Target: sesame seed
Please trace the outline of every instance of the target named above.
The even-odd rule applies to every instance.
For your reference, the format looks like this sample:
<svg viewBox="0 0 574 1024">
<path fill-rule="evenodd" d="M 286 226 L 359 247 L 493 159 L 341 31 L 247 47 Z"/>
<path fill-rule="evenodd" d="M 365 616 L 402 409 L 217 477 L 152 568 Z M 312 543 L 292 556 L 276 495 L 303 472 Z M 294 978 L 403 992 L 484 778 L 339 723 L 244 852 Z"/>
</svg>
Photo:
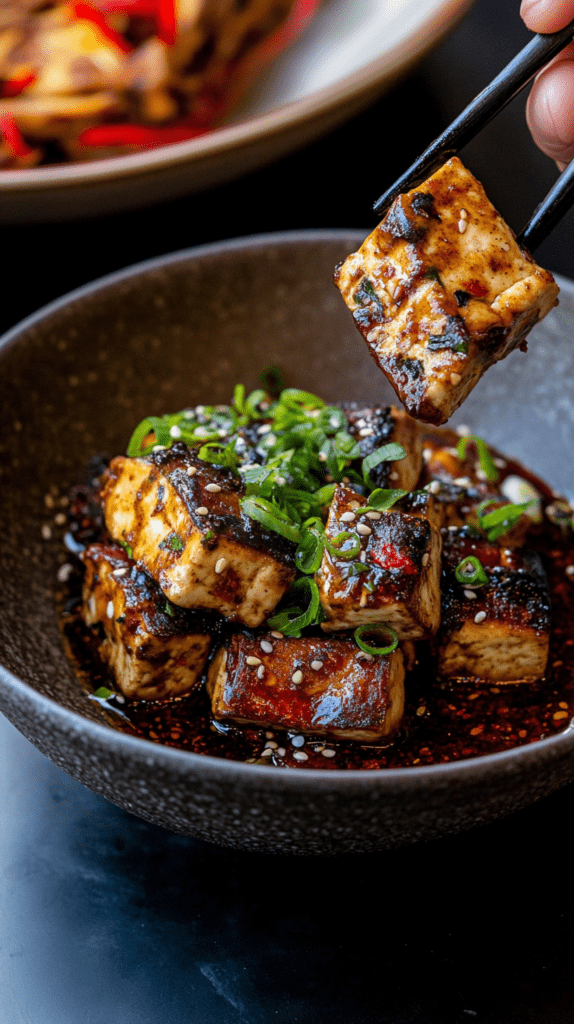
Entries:
<svg viewBox="0 0 574 1024">
<path fill-rule="evenodd" d="M 465 220 L 468 218 L 468 213 L 466 209 L 462 208 L 459 215 L 460 219 Z"/>
<path fill-rule="evenodd" d="M 228 432 L 223 428 L 219 428 L 217 431 L 218 436 L 222 438 L 226 437 Z"/>
<path fill-rule="evenodd" d="M 482 622 L 486 619 L 487 616 L 485 611 L 481 611 L 476 614 L 474 618 L 474 622 L 478 624 Z"/>
<path fill-rule="evenodd" d="M 170 429 L 170 436 L 174 438 L 179 438 L 182 436 L 182 432 L 179 426 L 175 425 L 173 425 Z"/>
<path fill-rule="evenodd" d="M 456 386 L 457 385 L 461 382 L 462 378 L 462 376 L 456 372 L 452 372 L 450 375 L 450 379 L 452 384 Z"/>
<path fill-rule="evenodd" d="M 277 476 L 275 480 L 275 481 L 278 486 L 285 486 L 286 482 L 285 478 L 281 476 Z"/>
<path fill-rule="evenodd" d="M 255 656 L 247 656 L 246 659 L 246 664 L 252 666 L 257 666 L 261 665 L 261 659 Z"/>
<path fill-rule="evenodd" d="M 574 564 L 569 564 L 566 568 L 565 570 L 566 574 L 569 578 L 574 578 Z"/>
<path fill-rule="evenodd" d="M 298 751 L 293 754 L 294 759 L 298 760 L 299 761 L 304 761 L 308 760 L 308 756 L 305 752 L 301 751 Z"/>
<path fill-rule="evenodd" d="M 428 552 L 424 552 L 422 559 L 422 564 L 423 566 L 427 566 L 430 558 L 430 556 Z"/>
<path fill-rule="evenodd" d="M 310 665 L 311 669 L 315 671 L 319 671 L 323 666 L 323 661 L 319 660 L 313 660 Z"/>
<path fill-rule="evenodd" d="M 392 297 L 396 300 L 397 299 L 399 295 L 401 290 L 400 285 L 397 285 L 391 292 Z"/>
<path fill-rule="evenodd" d="M 359 430 L 359 436 L 364 437 L 366 437 L 374 435 L 374 431 L 372 428 L 366 427 Z"/>
<path fill-rule="evenodd" d="M 117 703 L 121 704 L 125 704 L 126 702 L 125 698 L 123 695 L 119 694 L 115 694 L 115 699 Z"/>
<path fill-rule="evenodd" d="M 382 513 L 374 511 L 370 511 L 366 513 L 366 517 L 374 521 L 380 520 L 382 517 Z"/>
<path fill-rule="evenodd" d="M 197 472 L 197 468 L 193 466 L 191 466 L 187 468 L 186 472 L 188 476 L 193 477 Z"/>
<path fill-rule="evenodd" d="M 323 756 L 327 758 L 331 758 L 335 756 L 336 755 L 336 751 L 334 749 L 330 748 L 324 748 L 321 752 Z"/>
<path fill-rule="evenodd" d="M 471 590 L 465 589 L 463 592 L 465 597 L 470 600 L 474 600 L 477 596 L 475 592 Z"/>
<path fill-rule="evenodd" d="M 273 651 L 273 646 L 269 641 L 263 640 L 261 641 L 260 642 L 260 646 L 262 650 L 266 653 L 272 653 Z"/>
<path fill-rule="evenodd" d="M 54 506 L 54 499 L 51 494 L 46 494 L 44 497 L 44 502 L 47 508 L 52 509 Z"/>
<path fill-rule="evenodd" d="M 277 639 L 283 639 L 284 635 L 280 632 L 276 631 L 271 631 L 271 636 L 272 636 Z"/>
<path fill-rule="evenodd" d="M 430 461 L 433 455 L 433 449 L 429 448 L 424 448 L 422 453 L 424 461 Z"/>
<path fill-rule="evenodd" d="M 67 517 L 64 513 L 60 512 L 54 517 L 54 523 L 59 526 L 64 525 L 66 522 Z"/>
<path fill-rule="evenodd" d="M 339 420 L 338 418 L 334 416 L 330 418 L 330 424 L 332 428 L 337 428 L 339 425 Z"/>
<path fill-rule="evenodd" d="M 199 515 L 203 516 L 208 515 L 208 508 L 204 506 L 201 506 L 196 509 L 196 513 Z"/>
<path fill-rule="evenodd" d="M 296 684 L 300 684 L 303 680 L 303 674 L 301 670 L 296 670 L 292 675 L 292 681 Z"/>
<path fill-rule="evenodd" d="M 356 517 L 356 513 L 349 511 L 342 514 L 340 518 L 342 522 L 352 522 Z"/>
<path fill-rule="evenodd" d="M 291 742 L 294 747 L 298 748 L 302 747 L 305 743 L 305 738 L 302 734 L 292 737 Z"/>
<path fill-rule="evenodd" d="M 471 481 L 469 477 L 459 477 L 454 479 L 453 483 L 460 487 L 467 487 L 471 486 Z"/>
<path fill-rule="evenodd" d="M 273 752 L 272 748 L 266 748 L 262 751 L 261 755 L 262 757 L 266 757 L 271 756 Z"/>
<path fill-rule="evenodd" d="M 356 528 L 358 533 L 363 536 L 368 536 L 372 534 L 372 530 L 369 526 L 365 525 L 367 524 L 359 523 Z"/>
<path fill-rule="evenodd" d="M 198 437 L 205 437 L 209 436 L 210 431 L 205 428 L 200 426 L 195 429 L 195 435 Z"/>
<path fill-rule="evenodd" d="M 265 743 L 265 749 L 269 749 L 274 750 L 278 748 L 278 743 L 273 741 L 269 741 Z"/>
<path fill-rule="evenodd" d="M 112 575 L 117 578 L 125 576 L 128 572 L 128 568 L 127 567 L 123 567 L 117 569 L 112 572 Z"/>
<path fill-rule="evenodd" d="M 166 446 L 157 444 L 159 445 L 153 445 L 152 451 L 155 452 L 166 450 Z"/>
<path fill-rule="evenodd" d="M 57 574 L 57 580 L 62 583 L 67 582 L 73 570 L 72 564 L 65 563 L 59 567 Z"/>
<path fill-rule="evenodd" d="M 475 474 L 478 480 L 483 481 L 483 482 L 488 480 L 488 476 L 486 472 L 482 469 L 480 467 L 476 469 L 475 470 Z"/>
<path fill-rule="evenodd" d="M 220 574 L 226 566 L 227 562 L 226 558 L 222 557 L 215 563 L 215 573 Z"/>
<path fill-rule="evenodd" d="M 114 613 L 114 608 L 113 601 L 110 600 L 107 605 L 106 610 L 106 614 L 108 618 L 112 618 Z"/>
<path fill-rule="evenodd" d="M 496 467 L 502 469 L 506 468 L 507 464 L 506 460 L 502 458 L 498 457 L 493 460 Z"/>
<path fill-rule="evenodd" d="M 379 333 L 377 329 L 372 329 L 367 335 L 366 337 L 368 342 L 373 342 L 377 339 L 378 333 Z"/>
<path fill-rule="evenodd" d="M 48 524 L 44 524 L 41 529 L 41 534 L 43 539 L 48 540 L 51 538 L 52 534 L 51 528 Z"/>
<path fill-rule="evenodd" d="M 397 471 L 392 471 L 390 474 L 390 480 L 391 480 L 395 481 L 399 479 L 399 475 Z"/>
<path fill-rule="evenodd" d="M 323 463 L 327 461 L 327 457 L 326 453 L 322 452 L 318 452 L 318 461 L 322 462 Z"/>
<path fill-rule="evenodd" d="M 465 424 L 461 424 L 456 427 L 456 433 L 460 436 L 469 436 L 471 432 L 469 426 Z"/>
<path fill-rule="evenodd" d="M 283 747 L 279 747 L 277 750 L 277 755 L 281 757 L 284 757 L 286 753 L 286 749 Z"/>
<path fill-rule="evenodd" d="M 467 221 L 461 218 L 458 223 L 458 229 L 461 234 L 462 234 L 466 231 L 467 225 Z"/>
<path fill-rule="evenodd" d="M 429 492 L 432 494 L 437 494 L 440 490 L 440 482 L 436 480 L 435 480 L 430 483 L 429 488 Z"/>
<path fill-rule="evenodd" d="M 367 557 L 366 551 L 362 550 L 359 556 L 359 560 L 363 563 L 366 563 Z"/>
<path fill-rule="evenodd" d="M 367 652 L 363 651 L 359 651 L 356 655 L 356 660 L 374 661 L 374 656 Z"/>
<path fill-rule="evenodd" d="M 219 485 L 214 483 L 211 483 L 206 486 L 205 490 L 210 493 L 219 493 L 222 489 L 223 488 Z"/>
<path fill-rule="evenodd" d="M 265 667 L 263 664 L 258 667 L 257 671 L 257 675 L 258 679 L 262 680 L 265 676 Z"/>
<path fill-rule="evenodd" d="M 262 424 L 257 430 L 257 434 L 261 436 L 270 432 L 271 430 L 271 425 L 269 424 Z"/>
</svg>

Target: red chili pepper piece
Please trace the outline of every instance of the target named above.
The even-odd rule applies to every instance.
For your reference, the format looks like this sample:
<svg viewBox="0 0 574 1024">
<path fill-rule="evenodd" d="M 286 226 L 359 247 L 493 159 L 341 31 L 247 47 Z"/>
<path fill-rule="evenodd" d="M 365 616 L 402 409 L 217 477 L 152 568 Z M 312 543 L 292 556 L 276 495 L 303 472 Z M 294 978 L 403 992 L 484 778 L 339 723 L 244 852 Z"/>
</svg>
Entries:
<svg viewBox="0 0 574 1024">
<path fill-rule="evenodd" d="M 486 287 L 476 280 L 474 279 L 464 284 L 464 289 L 471 294 L 476 297 L 481 298 L 485 297 L 487 293 Z"/>
<path fill-rule="evenodd" d="M 375 548 L 371 543 L 369 550 L 369 557 L 384 569 L 400 569 L 404 574 L 409 575 L 417 572 L 416 566 L 409 558 L 400 552 L 391 543 L 384 543 Z"/>
<path fill-rule="evenodd" d="M 174 0 L 158 0 L 157 5 L 157 35 L 159 39 L 169 46 L 175 43 L 177 32 L 177 24 Z"/>
<path fill-rule="evenodd" d="M 85 130 L 79 137 L 79 144 L 87 148 L 117 146 L 136 146 L 142 148 L 149 148 L 182 141 L 196 137 L 205 133 L 205 129 L 194 128 L 189 125 L 175 125 L 159 128 L 153 128 L 141 125 L 125 123 L 126 124 L 107 124 L 95 126 Z"/>
<path fill-rule="evenodd" d="M 20 94 L 30 85 L 36 81 L 36 76 L 34 72 L 30 72 L 17 77 L 3 81 L 0 85 L 0 97 L 5 98 L 11 98 Z"/>
<path fill-rule="evenodd" d="M 121 52 L 126 53 L 131 52 L 133 48 L 122 35 L 114 30 L 110 27 L 101 11 L 96 9 L 86 2 L 72 2 L 71 7 L 72 11 L 77 19 L 91 21 L 109 41 L 113 43 Z"/>
<path fill-rule="evenodd" d="M 13 117 L 8 114 L 4 113 L 0 115 L 0 132 L 13 156 L 17 158 L 23 158 L 30 155 L 33 151 L 26 143 Z"/>
</svg>

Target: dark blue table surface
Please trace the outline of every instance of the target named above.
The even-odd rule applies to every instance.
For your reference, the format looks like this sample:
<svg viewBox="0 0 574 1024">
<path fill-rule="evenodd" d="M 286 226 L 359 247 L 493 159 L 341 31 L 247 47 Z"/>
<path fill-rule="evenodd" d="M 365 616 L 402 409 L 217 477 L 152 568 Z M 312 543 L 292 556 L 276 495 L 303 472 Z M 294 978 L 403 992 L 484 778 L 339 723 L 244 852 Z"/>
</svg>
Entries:
<svg viewBox="0 0 574 1024">
<path fill-rule="evenodd" d="M 570 820 L 573 786 L 504 821 L 426 845 L 374 855 L 317 861 L 242 854 L 167 833 L 108 804 L 53 767 L 4 720 L 0 719 L 0 1016 L 2 1024 L 332 1024 L 463 1024 L 570 1024 L 574 1018 L 574 935 L 571 890 Z M 479 0 L 467 19 L 401 83 L 370 109 L 325 138 L 265 170 L 211 191 L 141 212 L 60 225 L 4 228 L 4 291 L 0 327 L 4 329 L 49 300 L 82 283 L 150 256 L 221 238 L 292 228 L 367 226 L 374 223 L 369 206 L 397 174 L 529 38 L 518 17 L 518 3 Z M 555 178 L 555 168 L 532 145 L 523 121 L 523 100 L 518 100 L 462 155 L 517 231 Z M 548 267 L 574 278 L 573 215 L 568 216 L 536 255 Z"/>
</svg>

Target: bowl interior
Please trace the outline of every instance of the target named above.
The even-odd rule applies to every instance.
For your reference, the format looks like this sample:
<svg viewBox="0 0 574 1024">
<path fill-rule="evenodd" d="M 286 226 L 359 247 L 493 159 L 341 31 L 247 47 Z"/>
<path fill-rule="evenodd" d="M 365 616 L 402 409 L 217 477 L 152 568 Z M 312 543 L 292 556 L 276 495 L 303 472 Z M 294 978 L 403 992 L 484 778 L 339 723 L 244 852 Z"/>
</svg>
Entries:
<svg viewBox="0 0 574 1024">
<path fill-rule="evenodd" d="M 61 646 L 54 604 L 55 577 L 62 554 L 63 527 L 54 522 L 59 499 L 81 477 L 85 462 L 96 452 L 123 452 L 134 425 L 145 415 L 173 411 L 191 404 L 225 402 L 239 380 L 249 388 L 257 386 L 259 370 L 272 361 L 284 369 L 286 383 L 312 390 L 332 401 L 350 399 L 391 402 L 394 394 L 372 360 L 331 280 L 334 267 L 363 239 L 359 232 L 325 232 L 263 237 L 216 245 L 158 260 L 87 287 L 48 307 L 6 336 L 0 347 L 1 501 L 0 512 L 0 663 L 38 692 L 85 717 L 104 723 L 103 715 L 81 690 Z M 516 353 L 485 376 L 455 419 L 522 461 L 573 498 L 571 460 L 574 431 L 574 350 L 571 345 L 574 285 L 562 280 L 561 305 L 531 334 L 529 355 Z"/>
</svg>

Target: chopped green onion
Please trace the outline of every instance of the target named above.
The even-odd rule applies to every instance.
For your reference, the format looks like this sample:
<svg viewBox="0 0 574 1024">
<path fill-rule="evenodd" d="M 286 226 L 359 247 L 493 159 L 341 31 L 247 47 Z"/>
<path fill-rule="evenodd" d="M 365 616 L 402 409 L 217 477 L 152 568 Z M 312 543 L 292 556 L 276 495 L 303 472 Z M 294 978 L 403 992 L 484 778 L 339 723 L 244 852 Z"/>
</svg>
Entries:
<svg viewBox="0 0 574 1024">
<path fill-rule="evenodd" d="M 478 437 L 473 435 L 468 435 L 460 438 L 457 447 L 457 455 L 461 460 L 465 458 L 467 449 L 469 443 L 473 443 L 477 450 L 480 467 L 489 482 L 496 482 L 499 478 L 499 474 L 494 462 L 488 446 L 485 441 Z"/>
<path fill-rule="evenodd" d="M 198 452 L 199 458 L 212 464 L 223 466 L 232 470 L 236 470 L 240 460 L 236 452 L 232 443 L 224 445 L 220 442 L 208 442 L 201 447 Z"/>
<path fill-rule="evenodd" d="M 321 506 L 321 507 L 329 505 L 331 502 L 336 488 L 336 484 L 329 484 L 314 492 L 313 497 L 317 505 Z"/>
<path fill-rule="evenodd" d="M 286 635 L 298 638 L 305 627 L 318 623 L 322 617 L 318 587 L 315 581 L 306 576 L 294 582 L 289 592 L 290 597 L 300 591 L 309 593 L 309 603 L 307 609 L 303 612 L 299 606 L 294 606 L 284 609 L 268 621 L 268 625 Z"/>
<path fill-rule="evenodd" d="M 284 512 L 261 497 L 248 497 L 241 501 L 242 511 L 248 516 L 274 532 L 295 543 L 299 543 L 301 539 L 300 530 L 289 518 Z"/>
<path fill-rule="evenodd" d="M 112 691 L 105 687 L 99 687 L 91 696 L 99 700 L 107 700 L 117 695 Z"/>
<path fill-rule="evenodd" d="M 361 574 L 370 571 L 369 567 L 360 561 L 356 561 L 349 566 L 348 573 L 349 576 L 353 576 Z"/>
<path fill-rule="evenodd" d="M 149 418 L 146 418 L 138 424 L 131 437 L 127 449 L 127 456 L 132 458 L 144 455 L 150 451 L 153 445 L 148 445 L 144 451 L 141 446 L 143 440 L 153 429 Z M 156 443 L 154 439 L 154 444 Z"/>
<path fill-rule="evenodd" d="M 326 403 L 317 396 L 309 392 L 293 388 L 289 388 L 282 391 L 280 398 L 280 404 L 288 406 L 296 405 L 300 405 L 310 409 L 321 409 L 325 407 Z"/>
<path fill-rule="evenodd" d="M 267 398 L 266 392 L 260 389 L 256 389 L 245 399 L 244 408 L 244 412 L 252 419 L 259 419 L 263 418 L 263 414 L 256 407 Z"/>
<path fill-rule="evenodd" d="M 164 605 L 163 611 L 168 615 L 172 618 L 175 614 L 173 609 L 168 601 L 166 601 Z"/>
<path fill-rule="evenodd" d="M 233 401 L 233 405 L 239 414 L 243 414 L 245 410 L 245 386 L 242 384 L 237 384 L 234 389 Z"/>
<path fill-rule="evenodd" d="M 324 544 L 331 555 L 339 559 L 348 560 L 354 559 L 360 553 L 361 547 L 361 542 L 359 536 L 352 532 L 346 531 L 342 531 L 330 540 L 326 535 L 324 539 Z M 354 542 L 352 547 L 342 550 L 342 545 L 351 539 Z"/>
<path fill-rule="evenodd" d="M 161 549 L 168 549 L 172 551 L 180 551 L 184 550 L 185 545 L 175 533 L 172 533 L 161 542 L 158 546 Z"/>
<path fill-rule="evenodd" d="M 392 461 L 399 461 L 405 458 L 407 453 L 401 445 L 393 442 L 375 450 L 365 457 L 362 462 L 362 471 L 365 483 L 372 487 L 373 483 L 370 477 L 370 472 L 383 462 Z"/>
<path fill-rule="evenodd" d="M 455 570 L 455 576 L 458 582 L 465 585 L 470 585 L 474 587 L 480 587 L 488 584 L 489 580 L 479 559 L 474 556 L 468 556 L 461 561 Z"/>
<path fill-rule="evenodd" d="M 491 512 L 479 517 L 479 522 L 482 529 L 487 531 L 487 537 L 489 541 L 493 542 L 506 533 L 511 529 L 532 504 L 532 500 L 521 504 L 514 504 L 510 503 Z"/>
<path fill-rule="evenodd" d="M 124 549 L 130 559 L 133 557 L 133 550 L 131 546 L 125 542 L 121 540 L 120 539 L 119 543 Z"/>
<path fill-rule="evenodd" d="M 405 497 L 409 492 L 405 490 L 397 489 L 379 489 L 374 490 L 369 496 L 369 503 L 367 507 L 361 508 L 361 514 L 367 511 L 387 511 L 398 501 Z"/>
<path fill-rule="evenodd" d="M 398 636 L 395 630 L 385 623 L 376 623 L 359 626 L 354 632 L 354 637 L 357 644 L 364 652 L 373 655 L 387 655 L 393 652 L 398 646 Z M 391 639 L 391 643 L 387 646 L 383 647 L 375 647 L 363 641 L 362 636 L 366 633 L 381 633 L 385 639 Z"/>
</svg>

